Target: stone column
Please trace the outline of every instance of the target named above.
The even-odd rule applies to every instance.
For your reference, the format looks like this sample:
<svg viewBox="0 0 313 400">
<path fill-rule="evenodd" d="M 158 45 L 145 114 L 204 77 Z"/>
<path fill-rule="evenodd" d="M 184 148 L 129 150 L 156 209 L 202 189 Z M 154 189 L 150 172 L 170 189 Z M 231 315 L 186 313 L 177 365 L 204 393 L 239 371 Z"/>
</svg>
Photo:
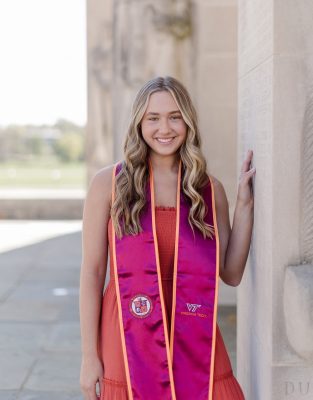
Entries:
<svg viewBox="0 0 313 400">
<path fill-rule="evenodd" d="M 157 2 L 150 0 L 87 0 L 88 54 L 88 100 L 87 149 L 88 182 L 98 169 L 122 157 L 122 141 L 125 136 L 131 105 L 136 92 L 144 82 L 158 75 L 172 75 L 186 83 L 193 59 L 189 56 L 190 46 L 191 24 L 191 0 L 161 0 Z"/>
<path fill-rule="evenodd" d="M 238 291 L 237 365 L 238 378 L 243 387 L 247 400 L 313 399 L 313 324 L 312 320 L 313 300 L 313 207 L 312 170 L 313 148 L 312 141 L 313 51 L 313 2 L 304 0 L 239 0 L 239 72 L 238 169 L 241 164 L 248 148 L 254 149 L 254 161 L 257 171 L 254 181 L 255 209 L 253 239 L 244 277 Z"/>
<path fill-rule="evenodd" d="M 204 151 L 208 164 L 209 171 L 223 183 L 228 198 L 230 210 L 230 218 L 232 222 L 237 194 L 237 185 L 236 170 L 237 156 L 236 152 L 237 144 L 237 0 L 194 0 L 192 10 L 192 52 L 190 56 L 193 61 L 190 76 L 190 89 L 198 112 L 200 129 Z M 219 283 L 219 305 L 236 304 L 236 296 L 237 288 L 226 285 L 220 278 Z"/>
<path fill-rule="evenodd" d="M 87 60 L 88 66 L 87 70 L 88 104 L 86 145 L 87 171 L 87 182 L 89 182 L 94 174 L 101 168 L 113 162 L 114 158 L 113 149 L 113 144 L 114 140 L 112 122 L 112 98 L 113 58 L 113 0 L 87 0 Z"/>
<path fill-rule="evenodd" d="M 114 74 L 113 82 L 114 90 L 112 99 L 114 104 L 113 117 L 115 142 L 114 155 L 118 158 L 122 157 L 122 148 L 121 144 L 125 136 L 131 105 L 136 93 L 144 82 L 157 76 L 171 75 L 185 82 L 192 62 L 189 55 L 191 28 L 190 0 L 177 0 L 173 1 L 163 0 L 158 1 L 150 0 L 115 0 L 114 5 Z"/>
</svg>

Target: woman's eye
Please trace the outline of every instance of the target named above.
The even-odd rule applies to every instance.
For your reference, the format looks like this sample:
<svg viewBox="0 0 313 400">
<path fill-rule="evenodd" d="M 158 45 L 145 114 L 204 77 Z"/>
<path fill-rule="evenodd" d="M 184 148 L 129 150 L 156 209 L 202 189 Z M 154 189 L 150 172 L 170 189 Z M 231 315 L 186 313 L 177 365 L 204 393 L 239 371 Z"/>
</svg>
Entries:
<svg viewBox="0 0 313 400">
<path fill-rule="evenodd" d="M 158 119 L 158 117 L 149 117 L 148 120 L 151 121 L 157 121 Z M 171 116 L 171 119 L 177 120 L 175 119 L 181 119 L 181 116 L 177 115 L 178 116 Z"/>
</svg>

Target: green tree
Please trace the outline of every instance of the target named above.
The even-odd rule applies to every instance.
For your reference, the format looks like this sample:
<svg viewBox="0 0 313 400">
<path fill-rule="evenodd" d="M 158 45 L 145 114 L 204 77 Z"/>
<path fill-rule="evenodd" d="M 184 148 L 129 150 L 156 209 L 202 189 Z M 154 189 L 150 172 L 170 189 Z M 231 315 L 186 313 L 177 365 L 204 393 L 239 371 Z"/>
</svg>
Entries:
<svg viewBox="0 0 313 400">
<path fill-rule="evenodd" d="M 34 155 L 41 155 L 43 152 L 44 143 L 42 138 L 38 136 L 33 136 L 28 139 L 28 145 L 30 153 Z"/>
<path fill-rule="evenodd" d="M 55 141 L 54 146 L 55 151 L 58 156 L 62 161 L 67 162 L 79 161 L 83 160 L 84 156 L 84 137 L 74 132 L 70 132 L 63 134 L 60 138 Z"/>
</svg>

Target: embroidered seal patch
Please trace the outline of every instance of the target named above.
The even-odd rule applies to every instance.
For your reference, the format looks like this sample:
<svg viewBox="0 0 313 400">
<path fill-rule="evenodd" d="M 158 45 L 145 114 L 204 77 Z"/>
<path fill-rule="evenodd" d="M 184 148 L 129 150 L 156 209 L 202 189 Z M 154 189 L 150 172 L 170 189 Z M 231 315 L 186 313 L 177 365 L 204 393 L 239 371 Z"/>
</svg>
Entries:
<svg viewBox="0 0 313 400">
<path fill-rule="evenodd" d="M 131 300 L 130 299 L 129 308 L 130 311 L 135 317 L 140 318 L 144 318 L 148 316 L 151 312 L 153 307 L 152 306 L 152 302 L 150 297 L 146 295 L 140 294 L 136 294 L 138 295 L 133 296 Z"/>
</svg>

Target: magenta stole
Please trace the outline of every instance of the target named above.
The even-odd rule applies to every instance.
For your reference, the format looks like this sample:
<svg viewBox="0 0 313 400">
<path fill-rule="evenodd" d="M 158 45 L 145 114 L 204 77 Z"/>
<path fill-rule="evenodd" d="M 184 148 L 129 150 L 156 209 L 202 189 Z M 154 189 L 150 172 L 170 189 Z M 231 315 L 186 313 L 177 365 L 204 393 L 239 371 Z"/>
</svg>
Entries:
<svg viewBox="0 0 313 400">
<path fill-rule="evenodd" d="M 115 235 L 114 225 L 112 223 L 113 253 L 113 261 L 121 338 L 129 399 L 152 400 L 212 400 L 217 306 L 219 267 L 219 242 L 216 221 L 214 191 L 211 180 L 203 190 L 202 195 L 208 207 L 208 212 L 205 218 L 206 223 L 214 225 L 216 236 L 204 239 L 202 233 L 194 226 L 195 240 L 188 219 L 189 207 L 181 191 L 181 160 L 179 166 L 177 192 L 176 235 L 173 284 L 173 301 L 171 323 L 171 338 L 168 333 L 164 300 L 163 295 L 155 223 L 155 212 L 154 189 L 152 165 L 149 159 L 150 178 L 147 183 L 146 204 L 140 217 L 143 232 L 137 235 L 126 235 L 119 239 Z M 114 200 L 115 178 L 121 167 L 121 163 L 116 163 L 113 172 L 112 201 Z"/>
</svg>

